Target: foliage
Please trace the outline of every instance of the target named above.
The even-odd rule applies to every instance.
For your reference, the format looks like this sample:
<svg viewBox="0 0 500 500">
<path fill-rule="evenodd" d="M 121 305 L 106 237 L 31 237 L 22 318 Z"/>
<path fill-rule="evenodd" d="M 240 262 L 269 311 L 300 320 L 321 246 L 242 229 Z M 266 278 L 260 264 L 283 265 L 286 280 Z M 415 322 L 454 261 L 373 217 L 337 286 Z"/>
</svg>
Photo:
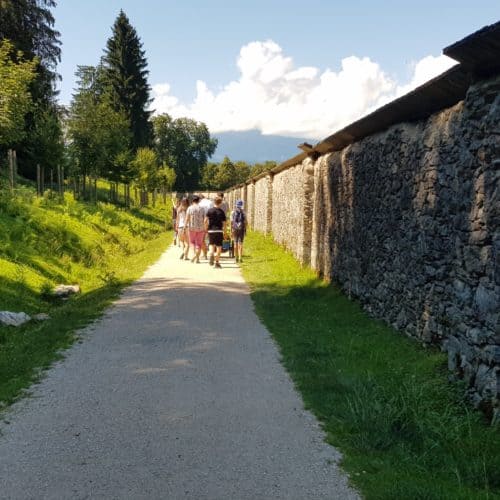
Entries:
<svg viewBox="0 0 500 500">
<path fill-rule="evenodd" d="M 275 161 L 266 161 L 262 163 L 255 163 L 251 169 L 251 171 L 249 177 L 253 177 L 258 175 L 264 172 L 267 172 L 271 170 L 277 166 L 277 162 Z"/>
<path fill-rule="evenodd" d="M 243 183 L 248 179 L 250 175 L 252 170 L 252 166 L 246 162 L 244 161 L 239 161 L 235 162 L 235 169 L 236 173 L 235 182 L 234 184 L 239 184 Z"/>
<path fill-rule="evenodd" d="M 200 184 L 203 189 L 210 190 L 217 190 L 218 188 L 215 182 L 215 177 L 216 177 L 219 164 L 213 162 L 209 162 L 201 169 L 201 179 Z"/>
<path fill-rule="evenodd" d="M 268 237 L 250 233 L 245 242 L 247 253 L 242 273 L 250 284 L 256 311 L 279 345 L 283 360 L 304 400 L 306 407 L 316 414 L 327 434 L 327 440 L 343 452 L 342 466 L 348 470 L 352 481 L 368 499 L 477 499 L 500 498 L 500 428 L 489 427 L 479 413 L 466 406 L 461 397 L 461 391 L 447 382 L 444 354 L 421 348 L 417 343 L 367 315 L 358 304 L 347 299 L 338 289 L 319 280 L 313 271 L 302 268 L 290 253 L 285 252 Z"/>
<path fill-rule="evenodd" d="M 0 42 L 0 146 L 11 146 L 16 142 L 20 141 L 25 135 L 25 116 L 32 107 L 32 99 L 29 90 L 30 83 L 35 77 L 35 71 L 37 63 L 36 59 L 31 61 L 24 61 L 22 52 L 17 52 L 17 63 L 12 60 L 13 45 L 8 41 L 4 40 Z"/>
<path fill-rule="evenodd" d="M 0 190 L 0 232 L 2 236 L 0 243 L 0 310 L 23 311 L 31 315 L 40 312 L 49 313 L 51 320 L 39 323 L 31 322 L 21 327 L 0 327 L 0 405 L 11 402 L 38 376 L 40 368 L 47 367 L 58 355 L 59 350 L 69 345 L 75 338 L 73 332 L 94 319 L 119 292 L 121 288 L 139 277 L 147 266 L 158 258 L 170 240 L 170 233 L 164 233 L 165 221 L 170 218 L 171 205 L 148 209 L 122 210 L 112 205 L 101 203 L 91 205 L 75 201 L 68 193 L 62 203 L 58 197 L 35 198 L 32 189 L 20 188 L 14 198 L 5 190 Z M 57 283 L 79 283 L 83 292 L 67 302 L 54 301 L 50 292 Z"/>
<path fill-rule="evenodd" d="M 134 174 L 134 179 L 141 188 L 145 190 L 151 190 L 156 187 L 158 180 L 158 167 L 156 154 L 151 148 L 139 148 L 134 159 L 131 163 L 131 168 Z"/>
<path fill-rule="evenodd" d="M 70 142 L 70 151 L 78 172 L 82 175 L 102 176 L 113 181 L 125 180 L 127 174 L 124 165 L 129 143 L 129 122 L 124 112 L 115 111 L 111 105 L 102 85 L 102 71 L 100 67 L 79 66 L 76 74 L 78 78 L 78 89 L 72 100 L 68 122 L 68 134 Z"/>
<path fill-rule="evenodd" d="M 217 186 L 219 190 L 224 190 L 235 184 L 236 174 L 236 169 L 234 163 L 228 158 L 230 157 L 225 156 L 222 162 L 218 166 L 214 180 L 214 187 Z"/>
<path fill-rule="evenodd" d="M 151 112 L 146 110 L 150 103 L 150 87 L 147 81 L 148 72 L 147 63 L 142 45 L 136 31 L 123 11 L 120 12 L 112 28 L 112 36 L 108 39 L 103 60 L 104 66 L 104 79 L 110 93 L 112 106 L 117 113 L 124 112 L 130 123 L 131 139 L 131 145 L 134 152 L 138 147 L 149 146 L 151 139 L 151 126 L 149 120 Z"/>
<path fill-rule="evenodd" d="M 202 170 L 202 175 L 201 184 L 204 189 L 211 190 L 224 190 L 230 187 L 244 182 L 248 179 L 252 167 L 247 163 L 243 161 L 233 162 L 226 155 L 221 163 L 207 163 Z"/>
<path fill-rule="evenodd" d="M 40 62 L 36 67 L 36 77 L 31 81 L 29 90 L 34 104 L 33 110 L 27 114 L 25 124 L 25 132 L 21 141 L 15 145 L 18 155 L 20 172 L 33 178 L 36 170 L 36 165 L 47 158 L 52 158 L 52 154 L 59 149 L 59 139 L 58 134 L 44 136 L 43 142 L 38 142 L 40 137 L 40 123 L 46 119 L 45 113 L 51 113 L 57 119 L 58 115 L 55 105 L 56 90 L 55 85 L 57 79 L 56 66 L 60 60 L 61 50 L 60 33 L 54 29 L 54 18 L 51 11 L 56 5 L 55 0 L 1 0 L 0 5 L 0 40 L 9 39 L 12 43 L 15 50 L 11 55 L 13 61 L 18 62 L 17 51 L 21 51 L 28 60 L 36 59 Z M 48 141 L 51 137 L 56 144 L 49 146 Z"/>
<path fill-rule="evenodd" d="M 217 144 L 217 140 L 210 137 L 208 129 L 204 123 L 186 118 L 173 119 L 166 113 L 152 118 L 154 137 L 155 150 L 160 163 L 165 163 L 175 170 L 176 175 L 175 190 L 180 191 L 191 191 L 199 188 L 201 177 L 201 170 L 209 158 L 215 151 Z"/>
<path fill-rule="evenodd" d="M 158 170 L 157 175 L 157 184 L 166 192 L 171 192 L 175 183 L 176 179 L 176 174 L 173 168 L 169 167 L 164 163 L 163 166 Z"/>
<path fill-rule="evenodd" d="M 64 164 L 64 145 L 61 114 L 63 110 L 50 103 L 46 105 L 37 104 L 33 115 L 32 126 L 30 132 L 30 141 L 27 142 L 23 153 L 33 158 L 36 162 L 43 166 L 47 165 L 53 167 Z M 22 169 L 21 174 L 27 174 L 26 169 Z"/>
</svg>

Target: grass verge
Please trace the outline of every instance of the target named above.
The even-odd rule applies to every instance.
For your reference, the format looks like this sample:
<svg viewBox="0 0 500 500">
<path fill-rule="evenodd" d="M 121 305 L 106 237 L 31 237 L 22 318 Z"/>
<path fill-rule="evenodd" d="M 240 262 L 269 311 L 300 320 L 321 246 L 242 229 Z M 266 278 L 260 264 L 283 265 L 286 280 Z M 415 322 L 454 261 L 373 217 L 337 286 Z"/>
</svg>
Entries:
<svg viewBox="0 0 500 500">
<path fill-rule="evenodd" d="M 170 214 L 170 208 L 127 211 L 102 202 L 96 205 L 77 202 L 68 194 L 62 202 L 59 198 L 35 198 L 31 189 L 22 187 L 14 197 L 0 188 L 0 291 L 0 309 L 31 314 L 42 312 L 50 314 L 50 320 L 39 322 L 32 321 L 19 328 L 0 326 L 0 407 L 9 405 L 56 359 L 61 356 L 60 352 L 74 341 L 76 330 L 86 325 L 101 314 L 105 307 L 118 296 L 121 289 L 139 277 L 148 265 L 156 260 L 171 240 L 171 232 L 165 232 L 165 218 Z M 83 292 L 67 301 L 56 300 L 50 297 L 49 291 L 58 283 L 70 284 L 79 283 Z"/>
<path fill-rule="evenodd" d="M 251 287 L 256 311 L 279 345 L 284 364 L 301 394 L 306 407 L 316 415 L 326 433 L 328 442 L 341 450 L 344 455 L 342 465 L 350 474 L 352 482 L 367 499 L 397 500 L 406 499 L 500 499 L 500 429 L 488 426 L 479 413 L 472 410 L 463 403 L 460 388 L 448 384 L 444 355 L 424 348 L 382 323 L 371 318 L 354 302 L 349 300 L 336 288 L 317 279 L 313 271 L 301 267 L 293 257 L 269 238 L 256 233 L 250 233 L 245 243 L 246 257 L 242 267 L 244 277 Z"/>
</svg>

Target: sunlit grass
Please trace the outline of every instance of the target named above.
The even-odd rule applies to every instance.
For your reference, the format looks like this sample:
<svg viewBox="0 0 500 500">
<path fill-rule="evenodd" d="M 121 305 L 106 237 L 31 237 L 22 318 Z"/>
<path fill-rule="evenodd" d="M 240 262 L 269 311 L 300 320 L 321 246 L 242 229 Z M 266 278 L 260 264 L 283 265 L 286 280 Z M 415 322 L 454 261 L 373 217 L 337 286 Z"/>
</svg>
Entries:
<svg viewBox="0 0 500 500">
<path fill-rule="evenodd" d="M 97 317 L 118 294 L 122 288 L 140 276 L 146 267 L 158 258 L 171 239 L 171 233 L 164 230 L 169 225 L 170 207 L 163 207 L 127 210 L 105 203 L 92 204 L 75 201 L 71 194 L 66 194 L 64 201 L 48 195 L 44 198 L 37 198 L 29 187 L 20 187 L 13 198 L 6 189 L 0 191 L 0 309 L 31 314 L 42 312 L 50 314 L 51 320 L 39 323 L 31 322 L 21 327 L 0 327 L 0 404 L 9 404 L 57 357 L 60 350 L 72 343 L 75 331 Z M 65 302 L 51 299 L 47 292 L 59 283 L 80 285 L 82 293 Z"/>
</svg>

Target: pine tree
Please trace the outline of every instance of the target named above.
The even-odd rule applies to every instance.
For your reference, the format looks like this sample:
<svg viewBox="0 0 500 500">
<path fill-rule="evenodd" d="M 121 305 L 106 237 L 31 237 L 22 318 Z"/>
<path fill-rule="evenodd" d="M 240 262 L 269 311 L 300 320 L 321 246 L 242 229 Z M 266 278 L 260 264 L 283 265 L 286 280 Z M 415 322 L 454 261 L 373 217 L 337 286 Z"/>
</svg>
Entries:
<svg viewBox="0 0 500 500">
<path fill-rule="evenodd" d="M 140 147 L 148 146 L 151 140 L 152 131 L 149 119 L 151 112 L 147 110 L 150 103 L 150 87 L 147 81 L 148 72 L 147 63 L 142 45 L 135 29 L 130 23 L 128 17 L 121 10 L 112 29 L 112 37 L 108 40 L 103 60 L 105 71 L 105 80 L 108 85 L 114 107 L 117 111 L 124 110 L 130 121 L 132 140 L 131 146 L 135 150 Z"/>
</svg>

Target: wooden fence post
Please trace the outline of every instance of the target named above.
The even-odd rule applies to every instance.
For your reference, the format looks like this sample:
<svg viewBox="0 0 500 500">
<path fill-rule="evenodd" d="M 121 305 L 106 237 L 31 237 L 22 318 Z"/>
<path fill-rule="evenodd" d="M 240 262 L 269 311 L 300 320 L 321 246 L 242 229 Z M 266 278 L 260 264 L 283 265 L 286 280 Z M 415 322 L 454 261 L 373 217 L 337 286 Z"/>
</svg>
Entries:
<svg viewBox="0 0 500 500">
<path fill-rule="evenodd" d="M 16 186 L 17 180 L 18 169 L 17 162 L 17 155 L 16 150 L 12 150 L 13 157 L 14 173 L 14 187 Z"/>
</svg>

